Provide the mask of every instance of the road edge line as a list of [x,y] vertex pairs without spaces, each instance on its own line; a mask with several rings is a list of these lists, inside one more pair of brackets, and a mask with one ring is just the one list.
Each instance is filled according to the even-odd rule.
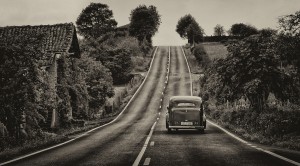
[[300,166],[300,163],[293,160],[289,159],[285,157],[275,153],[268,150],[266,150],[257,146],[253,146],[246,141],[232,133],[215,123],[207,119],[208,122],[214,126],[218,128],[233,138],[253,148],[255,148],[255,149],[268,154],[272,156],[280,159],[295,165]]
[[132,101],[135,97],[138,92],[140,91],[141,87],[143,87],[144,84],[146,79],[148,78],[148,75],[152,67],[153,62],[157,52],[158,46],[156,46],[156,48],[153,54],[152,60],[151,61],[150,66],[145,77],[145,78],[139,87],[135,92],[134,94],[123,109],[116,118],[111,121],[110,122],[94,128],[88,131],[87,131],[80,135],[72,139],[47,148],[40,150],[18,157],[14,159],[9,160],[2,163],[0,163],[0,166],[8,164],[24,159],[35,155],[52,149],[59,147],[66,144],[74,141],[86,135],[86,134],[98,129],[102,128],[116,121],[123,113],[127,108],[128,106]]
[[186,63],[188,67],[189,74],[190,78],[190,83],[191,87],[190,91],[191,89],[191,96],[193,96],[193,82],[190,68],[189,63],[188,63],[186,55],[181,45],[181,49],[185,58]]

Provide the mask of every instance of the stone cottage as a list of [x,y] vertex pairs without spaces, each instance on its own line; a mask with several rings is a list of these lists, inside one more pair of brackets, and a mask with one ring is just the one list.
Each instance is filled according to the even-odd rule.
[[30,26],[16,26],[0,27],[0,37],[2,41],[13,42],[14,36],[24,33],[31,32],[42,36],[40,43],[41,43],[41,50],[42,54],[40,59],[38,68],[44,75],[43,77],[48,86],[46,89],[40,89],[41,93],[41,98],[44,98],[50,105],[46,111],[45,120],[46,118],[44,125],[49,128],[54,128],[59,126],[61,122],[71,120],[74,109],[77,109],[76,101],[76,97],[70,95],[70,86],[75,83],[76,79],[74,78],[74,71],[76,67],[76,62],[80,56],[80,51],[75,26],[71,23],[67,23],[63,24]]

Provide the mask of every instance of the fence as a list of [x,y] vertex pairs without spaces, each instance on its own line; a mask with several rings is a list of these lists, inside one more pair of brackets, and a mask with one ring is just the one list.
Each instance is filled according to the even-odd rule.
[[125,106],[130,99],[131,97],[137,89],[138,87],[142,82],[144,78],[141,74],[135,74],[131,80],[126,84],[124,88],[120,93],[115,95],[113,101],[109,103],[106,104],[104,108],[103,116],[107,116],[114,115],[120,112]]

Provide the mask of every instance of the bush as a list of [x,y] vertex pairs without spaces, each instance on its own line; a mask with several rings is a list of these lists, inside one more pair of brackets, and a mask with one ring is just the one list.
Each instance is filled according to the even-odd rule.
[[206,67],[210,65],[211,62],[203,46],[204,45],[198,44],[200,45],[196,45],[193,49],[193,51],[192,49],[193,54],[198,62],[202,67]]
[[283,137],[284,135],[291,134],[300,134],[300,112],[298,111],[293,111],[289,112],[280,110],[270,110],[260,114],[257,120],[259,129],[267,136],[272,136]]
[[219,122],[224,125],[231,125],[235,128],[242,128],[250,134],[260,133],[263,136],[268,139],[272,139],[275,137],[281,139],[288,135],[300,135],[300,111],[296,110],[292,111],[286,111],[275,109],[269,109],[259,113],[250,109],[233,110],[225,109],[221,107],[217,108],[210,106],[206,112],[207,116]]
[[87,91],[88,95],[87,99],[88,101],[88,108],[91,110],[85,110],[88,116],[93,117],[95,113],[96,115],[100,109],[104,104],[106,102],[106,98],[108,97],[112,97],[114,94],[113,87],[112,83],[113,83],[112,77],[110,72],[107,68],[103,66],[101,62],[93,60],[91,57],[88,57],[86,52],[83,52],[81,60],[78,65],[79,67],[82,71],[84,76],[84,80],[87,87],[85,91]]
[[133,63],[132,63],[130,51],[126,49],[115,49],[113,50],[109,50],[105,52],[103,58],[101,57],[99,60],[104,63],[102,64],[105,66],[111,71],[113,79],[113,83],[116,84],[123,84],[129,81],[132,77],[131,72],[133,68]]
[[150,56],[144,57],[139,56],[136,56],[132,57],[132,62],[134,65],[134,72],[146,72],[148,68],[151,61],[151,57]]

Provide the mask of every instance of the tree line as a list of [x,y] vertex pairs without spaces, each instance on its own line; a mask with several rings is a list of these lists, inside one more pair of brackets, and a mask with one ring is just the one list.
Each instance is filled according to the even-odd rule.
[[[187,14],[179,19],[176,26],[176,32],[184,39],[188,39],[188,43],[191,44],[195,44],[203,42],[205,33],[204,30],[195,19],[191,14]],[[237,23],[232,25],[230,29],[227,32],[222,25],[218,24],[214,27],[214,36],[216,37],[225,36],[226,32],[230,35],[229,36],[241,38],[250,36],[254,34],[258,34],[259,30],[255,27],[251,25],[242,23]]]
[[[130,23],[128,27],[128,32],[120,32],[116,30],[117,22],[113,18],[113,14],[111,10],[109,10],[107,5],[99,3],[92,3],[87,7],[85,8],[79,16],[76,22],[79,32],[84,38],[83,43],[88,43],[84,46],[86,50],[91,49],[93,50],[89,52],[89,56],[95,58],[95,60],[100,62],[112,72],[114,84],[121,84],[127,81],[130,76],[130,73],[133,65],[130,60],[133,49],[137,49],[146,55],[152,49],[152,38],[157,31],[160,24],[160,16],[155,6],[140,5],[136,9],[132,10],[130,17]],[[134,48],[131,48],[125,45],[121,45],[124,41],[129,42],[135,39],[138,41],[138,46]],[[125,34],[129,32],[129,36]]]

